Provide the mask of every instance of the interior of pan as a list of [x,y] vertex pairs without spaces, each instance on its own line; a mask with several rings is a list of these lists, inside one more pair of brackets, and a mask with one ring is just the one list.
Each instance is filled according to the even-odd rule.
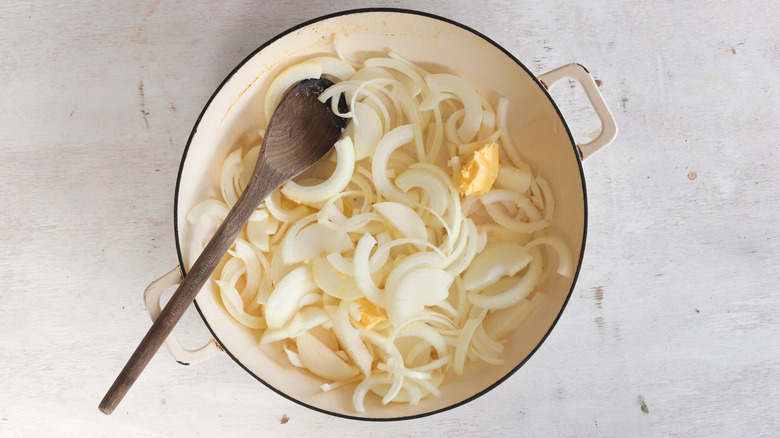
[[[208,238],[204,231],[190,226],[185,219],[187,211],[200,200],[215,197],[218,187],[220,165],[229,151],[256,143],[256,132],[266,125],[262,109],[269,78],[285,67],[315,55],[334,54],[333,35],[338,35],[339,50],[351,58],[360,59],[392,50],[431,71],[456,73],[469,81],[494,104],[500,95],[509,98],[509,132],[521,154],[550,184],[557,201],[557,217],[552,228],[565,237],[573,251],[574,261],[581,261],[586,229],[586,200],[582,170],[571,135],[558,110],[544,89],[525,66],[496,44],[473,30],[442,18],[409,11],[376,9],[345,12],[321,18],[290,30],[261,47],[234,70],[212,97],[197,122],[183,156],[176,192],[175,215],[177,250],[185,273],[197,257],[201,242]],[[448,376],[440,397],[428,397],[415,406],[394,403],[384,406],[373,398],[366,398],[366,414],[354,413],[351,402],[352,386],[326,392],[320,391],[321,379],[288,365],[280,352],[271,350],[258,354],[258,335],[234,322],[224,309],[212,284],[207,285],[195,301],[198,309],[215,338],[239,365],[278,393],[314,409],[341,416],[376,420],[406,418],[429,414],[461,404],[485,392],[513,373],[539,346],[557,321],[573,288],[574,279],[553,278],[546,286],[550,297],[506,344],[504,366],[470,362],[463,377]]]

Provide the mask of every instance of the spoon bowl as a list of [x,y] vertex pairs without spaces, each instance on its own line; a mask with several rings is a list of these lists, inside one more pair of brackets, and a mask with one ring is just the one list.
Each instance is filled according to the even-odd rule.
[[[213,236],[114,382],[99,405],[100,411],[108,415],[113,411],[175,326],[213,272],[259,204],[273,191],[287,181],[309,168],[326,154],[340,136],[347,120],[332,112],[330,101],[320,102],[317,97],[333,83],[325,78],[303,80],[288,91],[271,117],[263,142],[262,150],[248,185]],[[341,113],[346,111],[346,101],[340,100],[339,105]]]

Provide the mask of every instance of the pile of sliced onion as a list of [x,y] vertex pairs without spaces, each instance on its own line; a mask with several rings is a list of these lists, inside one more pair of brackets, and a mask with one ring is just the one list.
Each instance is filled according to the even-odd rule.
[[[352,119],[330,156],[305,174],[284,185],[259,206],[214,277],[224,308],[238,323],[258,332],[261,346],[276,346],[288,356],[290,363],[323,379],[322,391],[352,385],[354,410],[364,412],[364,398],[373,393],[384,403],[417,403],[425,397],[438,395],[446,374],[463,375],[472,360],[501,365],[504,341],[545,301],[541,286],[552,274],[571,278],[575,268],[567,243],[547,230],[556,215],[550,184],[533,174],[511,142],[506,129],[507,99],[499,98],[496,108],[466,81],[452,74],[431,74],[391,51],[387,56],[360,62],[321,55],[278,72],[268,89],[264,108],[268,119],[286,90],[300,80],[325,75],[337,82],[319,97],[324,100],[344,94],[351,110],[342,116]],[[223,218],[244,189],[259,154],[259,145],[230,153],[222,165],[220,198],[201,201],[187,215],[189,223]],[[491,141],[500,144],[500,167],[493,188],[482,195],[464,196],[455,188],[460,166],[468,154]]]

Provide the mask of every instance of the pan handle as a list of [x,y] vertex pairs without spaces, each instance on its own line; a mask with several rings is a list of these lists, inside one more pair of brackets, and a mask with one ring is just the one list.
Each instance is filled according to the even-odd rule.
[[614,118],[607,106],[605,101],[594,79],[585,67],[579,64],[574,63],[560,67],[538,76],[539,81],[549,90],[554,84],[563,79],[567,78],[572,79],[580,83],[584,90],[592,106],[601,122],[601,131],[599,135],[590,142],[578,145],[580,151],[581,159],[584,160],[591,156],[596,152],[610,144],[615,138],[617,134],[617,126]]
[[[224,352],[213,337],[203,346],[194,350],[190,350],[183,347],[172,332],[163,343],[170,354],[179,364],[188,365],[198,363],[204,361]],[[145,306],[153,322],[160,315],[162,305],[160,301],[164,291],[173,286],[179,284],[183,278],[179,265],[161,277],[151,283],[144,292],[144,300]]]

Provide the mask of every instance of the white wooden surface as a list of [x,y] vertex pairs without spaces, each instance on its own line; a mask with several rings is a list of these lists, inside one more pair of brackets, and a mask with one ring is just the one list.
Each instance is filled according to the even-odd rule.
[[[125,2],[52,2],[6,1],[0,4],[0,423],[0,436],[455,436],[777,436],[780,387],[780,194],[780,93],[779,4],[773,0],[734,2],[641,1],[459,2],[239,2],[134,0]],[[556,329],[528,364],[499,388],[463,407],[425,419],[382,424],[344,420],[309,411],[267,390],[225,356],[191,367],[180,366],[161,350],[112,417],[101,415],[96,406],[150,323],[140,299],[144,286],[176,265],[172,218],[173,191],[181,153],[198,113],[220,81],[254,48],[292,25],[330,12],[369,5],[417,8],[463,22],[496,40],[539,74],[569,62],[581,62],[596,76],[621,128],[615,143],[586,162],[590,218],[587,252],[578,286]],[[553,90],[579,138],[586,139],[598,127],[579,90],[563,85]],[[194,311],[176,331],[193,346],[208,336]],[[650,414],[640,411],[639,397],[645,398]]]

